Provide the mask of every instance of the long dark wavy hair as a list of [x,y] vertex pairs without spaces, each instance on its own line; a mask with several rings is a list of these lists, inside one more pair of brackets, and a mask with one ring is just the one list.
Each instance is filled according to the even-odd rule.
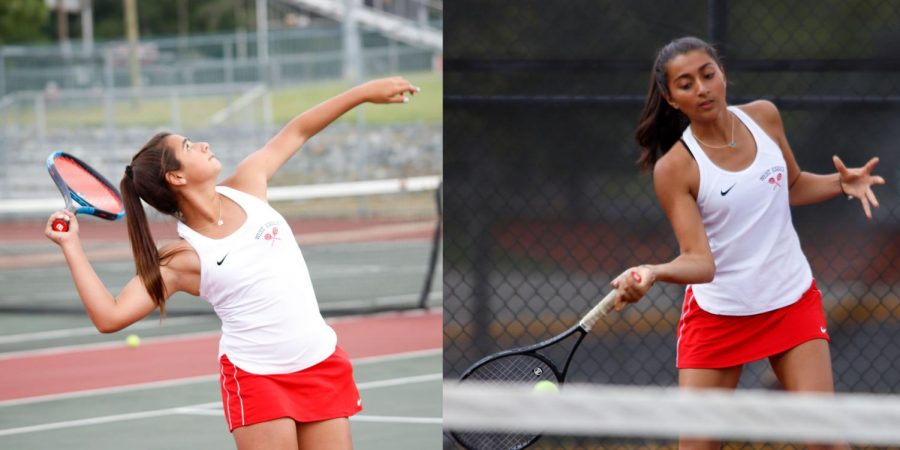
[[659,52],[652,68],[648,92],[635,135],[635,139],[642,149],[638,162],[642,170],[650,171],[658,160],[677,142],[689,123],[688,118],[680,111],[672,107],[666,100],[665,96],[669,95],[666,65],[676,56],[696,50],[705,51],[724,72],[723,66],[716,50],[712,45],[696,37],[682,37],[667,44]]
[[181,216],[178,196],[171,188],[165,178],[167,172],[181,169],[181,165],[175,156],[173,151],[164,145],[164,141],[171,133],[161,132],[155,135],[135,154],[120,183],[120,188],[125,206],[128,232],[136,267],[137,274],[154,302],[160,309],[161,315],[165,315],[165,305],[166,295],[160,269],[176,252],[166,252],[160,253],[153,238],[141,200],[163,213],[177,218]]

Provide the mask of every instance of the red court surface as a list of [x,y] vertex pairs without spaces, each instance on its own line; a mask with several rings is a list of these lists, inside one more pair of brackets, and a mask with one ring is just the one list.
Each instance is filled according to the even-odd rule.
[[[0,401],[97,389],[218,374],[217,355],[219,334],[211,333],[196,336],[147,339],[139,347],[130,348],[123,344],[100,348],[74,348],[46,351],[25,352],[13,355],[0,355]],[[442,342],[441,329],[442,321],[440,312],[411,312],[368,317],[337,319],[330,322],[338,336],[338,342],[348,353],[351,359],[441,348]]]

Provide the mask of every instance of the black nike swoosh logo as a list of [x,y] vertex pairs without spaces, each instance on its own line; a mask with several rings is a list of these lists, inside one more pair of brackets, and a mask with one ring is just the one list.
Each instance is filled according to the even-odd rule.
[[217,261],[217,265],[222,265],[224,261],[227,257],[229,254],[227,253],[222,259]]
[[724,196],[728,194],[736,184],[736,183],[734,184],[726,190],[722,191],[720,191],[721,196]]

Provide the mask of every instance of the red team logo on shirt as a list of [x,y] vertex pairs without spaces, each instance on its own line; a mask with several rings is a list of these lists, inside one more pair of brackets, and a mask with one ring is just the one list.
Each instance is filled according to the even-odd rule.
[[773,190],[776,190],[782,187],[782,181],[784,177],[784,173],[785,169],[783,166],[775,166],[769,169],[768,169],[760,176],[759,180],[767,183],[772,186]]
[[278,237],[279,231],[277,226],[277,222],[269,222],[259,229],[256,234],[255,239],[263,239],[266,241],[271,241],[271,244],[274,245],[275,241],[282,239]]

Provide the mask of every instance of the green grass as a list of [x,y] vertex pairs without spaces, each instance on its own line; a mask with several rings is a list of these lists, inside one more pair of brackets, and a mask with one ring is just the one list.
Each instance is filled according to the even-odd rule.
[[[360,110],[363,111],[365,123],[376,125],[411,123],[442,123],[442,102],[443,82],[441,74],[425,73],[423,74],[409,74],[405,76],[412,84],[421,88],[421,92],[413,97],[407,105],[377,105],[367,104],[344,115],[339,121],[355,121]],[[283,124],[301,112],[350,88],[344,83],[333,82],[283,89],[273,93],[273,101],[274,119],[277,124]]]
[[[404,105],[365,105],[355,109],[338,120],[355,122],[361,110],[364,115],[365,123],[375,125],[422,123],[438,124],[442,122],[442,100],[443,84],[442,73],[421,73],[401,74],[423,90]],[[305,110],[352,87],[342,82],[318,82],[306,85],[278,87],[272,91],[273,120],[276,126],[281,126]],[[170,99],[154,97],[135,102],[130,100],[119,100],[114,103],[114,127],[138,126],[158,127],[172,125]],[[104,127],[104,112],[101,99],[90,105],[65,104],[48,101],[46,108],[47,126],[51,128]],[[220,96],[186,97],[179,98],[180,104],[181,128],[189,129],[205,127],[212,115],[236,99],[240,95],[224,95]],[[12,113],[14,123],[21,126],[34,126],[35,118],[33,106],[29,105]]]
[[[115,127],[140,126],[171,126],[171,107],[169,99],[154,98],[133,102],[129,100],[115,101],[113,105],[113,122]],[[58,105],[48,102],[47,109],[47,128],[98,127],[104,126],[105,115],[102,106],[70,106]],[[181,127],[192,128],[205,126],[211,116],[217,111],[227,106],[235,98],[223,96],[217,97],[202,97],[181,99]],[[24,119],[26,124],[34,125],[33,111],[26,111]]]

